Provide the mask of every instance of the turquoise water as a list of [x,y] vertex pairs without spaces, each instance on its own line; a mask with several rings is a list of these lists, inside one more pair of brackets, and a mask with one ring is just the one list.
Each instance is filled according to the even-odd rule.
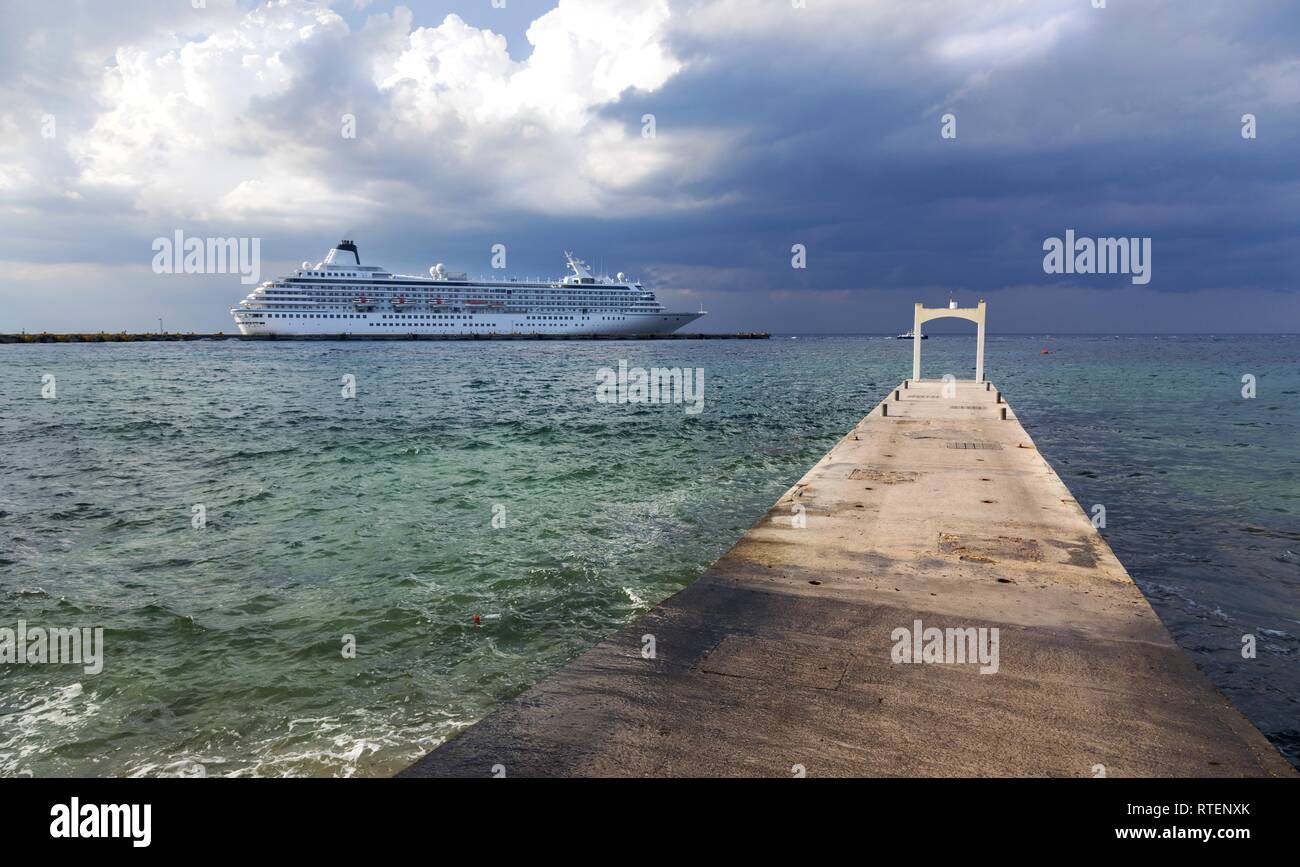
[[[768,341],[461,343],[190,343],[0,346],[0,625],[104,626],[105,669],[88,676],[78,666],[0,665],[0,774],[374,775],[392,773],[699,575],[910,368],[911,343],[868,337],[779,337]],[[1297,761],[1300,684],[1300,455],[1300,338],[994,337],[988,343],[987,369],[1081,503],[1107,505],[1106,535],[1181,644],[1257,725]],[[705,410],[596,403],[596,371],[622,359],[633,365],[705,368]],[[926,343],[927,374],[970,375],[973,340],[937,336]],[[1241,659],[1240,635],[1258,637],[1258,659]],[[1242,400],[1240,378],[1256,375],[1259,397]],[[40,397],[44,374],[55,375],[57,399]],[[356,399],[340,396],[346,374],[356,377]],[[206,527],[192,527],[193,506],[206,509]],[[355,636],[355,659],[342,655],[345,635]]]

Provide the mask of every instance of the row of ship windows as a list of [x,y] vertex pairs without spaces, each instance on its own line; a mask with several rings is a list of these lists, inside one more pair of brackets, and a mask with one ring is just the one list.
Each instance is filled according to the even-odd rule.
[[[314,274],[306,274],[299,271],[298,276],[288,278],[292,279],[319,279],[323,277],[356,277],[362,279],[393,279],[393,274],[379,270],[365,274],[340,270],[323,270]],[[507,282],[516,283],[522,289],[559,289],[552,283],[540,283],[512,278]],[[436,282],[465,283],[472,282],[467,279],[459,279],[459,281],[433,281]],[[620,286],[619,289],[633,289],[629,286]],[[295,283],[295,285],[302,285],[302,283]],[[421,285],[428,285],[428,283],[421,283]],[[565,285],[572,285],[572,283],[565,283]],[[587,281],[581,281],[586,285]]]
[[[328,291],[329,287],[304,286],[300,288],[273,287],[265,291],[291,295],[328,295],[338,297],[351,297],[357,293],[353,291]],[[626,297],[628,291],[607,291],[594,293],[561,293],[564,299],[607,300],[611,298]],[[555,293],[539,293],[506,291],[507,295],[514,298],[537,298],[546,297]],[[396,287],[380,287],[391,293],[396,294]],[[423,290],[414,290],[412,294],[420,294]],[[493,290],[489,290],[484,294],[493,295]],[[467,296],[472,293],[465,292]]]
[[[395,322],[372,322],[368,323],[371,327],[394,327],[405,326],[409,323]],[[498,324],[489,322],[480,322],[467,324],[475,324],[487,328],[496,328]],[[547,327],[550,327],[551,323],[546,323]],[[553,323],[557,325],[560,323]]]
[[[454,290],[469,287],[477,287],[490,291],[518,292],[538,290],[597,293],[638,291],[636,286],[611,285],[600,287],[589,285],[530,283],[513,283],[508,286],[497,283],[495,285],[463,280],[459,281],[429,281],[413,283],[383,275],[355,275],[364,279],[384,281],[378,284],[381,288],[407,288],[425,291],[437,290],[447,285]],[[278,287],[335,289],[345,286],[349,288],[362,284],[327,283],[307,283],[306,280],[320,280],[320,277],[298,277],[280,281],[267,281],[267,285]]]
[[[288,318],[292,319],[315,318],[342,318],[365,319],[365,314],[311,314],[251,313],[249,318]],[[414,319],[437,320],[455,319],[460,320],[468,320],[473,318],[468,315],[432,314],[384,314],[383,319],[395,319],[410,320]],[[575,320],[574,316],[527,316],[527,320]],[[598,318],[602,321],[624,321],[625,317],[602,316]]]
[[288,318],[292,319],[315,318],[346,318],[363,319],[367,316],[360,314],[291,314],[271,313],[263,314],[254,312],[251,316],[255,318]]
[[[647,308],[656,306],[656,302],[650,301],[632,301],[612,299],[604,303],[625,307]],[[259,299],[266,303],[276,303],[301,304],[303,299],[290,298],[285,295],[269,294]],[[544,300],[558,306],[577,306],[577,301],[563,301],[551,299]],[[372,299],[365,302],[353,301],[354,304],[363,303],[368,305],[385,303],[389,303],[394,299],[387,298],[383,299]],[[448,305],[463,303],[466,299],[450,298],[437,303]],[[429,299],[412,299],[406,303],[429,303]],[[545,302],[536,302],[526,306],[546,306]],[[515,298],[513,304],[517,306],[527,303]],[[504,303],[499,300],[494,303],[498,305]]]
[[[293,319],[316,318],[343,318],[364,319],[369,318],[363,314],[322,314],[254,313],[249,315],[255,318],[288,318]],[[448,314],[436,315],[391,315],[385,314],[382,318],[403,319],[472,319],[470,315],[452,315]]]
[[[382,314],[382,318],[464,318],[448,314]],[[658,309],[644,310],[634,307],[630,311],[625,308],[619,308],[613,311],[596,311],[601,312],[658,312]],[[532,315],[525,318],[530,319],[562,319],[566,317],[553,315]],[[365,318],[365,314],[343,314],[342,318]],[[498,315],[502,313],[514,313],[518,311],[499,311],[493,310],[493,314]],[[338,314],[319,314],[333,319]],[[319,307],[316,309],[341,309],[336,307]],[[274,305],[266,305],[267,309],[274,309]],[[313,316],[317,314],[305,314]],[[576,317],[567,317],[571,319]]]

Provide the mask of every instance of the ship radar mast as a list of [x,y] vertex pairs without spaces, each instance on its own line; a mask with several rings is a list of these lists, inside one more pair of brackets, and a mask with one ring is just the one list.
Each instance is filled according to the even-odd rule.
[[590,270],[586,263],[582,260],[576,257],[572,252],[566,251],[564,255],[569,268],[573,270],[575,276],[579,278],[588,278],[592,277]]
[[568,266],[574,272],[568,279],[574,282],[579,282],[594,281],[590,269],[584,261],[576,257],[569,251],[565,251],[564,255]]

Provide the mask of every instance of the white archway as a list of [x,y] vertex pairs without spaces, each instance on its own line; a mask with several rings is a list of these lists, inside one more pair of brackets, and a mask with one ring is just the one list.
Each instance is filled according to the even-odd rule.
[[977,324],[977,357],[975,382],[983,381],[983,370],[986,316],[986,301],[980,300],[976,308],[959,308],[952,306],[945,308],[926,308],[919,301],[915,305],[913,333],[914,350],[912,379],[919,381],[921,377],[921,364],[922,324],[933,319],[946,318],[962,318]]

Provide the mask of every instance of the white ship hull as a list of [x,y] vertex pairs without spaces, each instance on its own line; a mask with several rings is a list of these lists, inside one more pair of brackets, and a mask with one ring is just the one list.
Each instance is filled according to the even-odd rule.
[[[286,314],[285,318],[265,319],[249,317],[245,310],[235,309],[232,313],[240,333],[244,335],[295,336],[299,335],[402,336],[411,334],[472,335],[494,336],[507,335],[651,335],[672,333],[701,317],[703,313],[655,313],[609,316],[573,314],[572,318],[555,321],[536,320],[521,314],[483,313],[453,315],[421,313],[388,314],[378,313],[306,314]],[[445,315],[457,318],[430,318]]]

